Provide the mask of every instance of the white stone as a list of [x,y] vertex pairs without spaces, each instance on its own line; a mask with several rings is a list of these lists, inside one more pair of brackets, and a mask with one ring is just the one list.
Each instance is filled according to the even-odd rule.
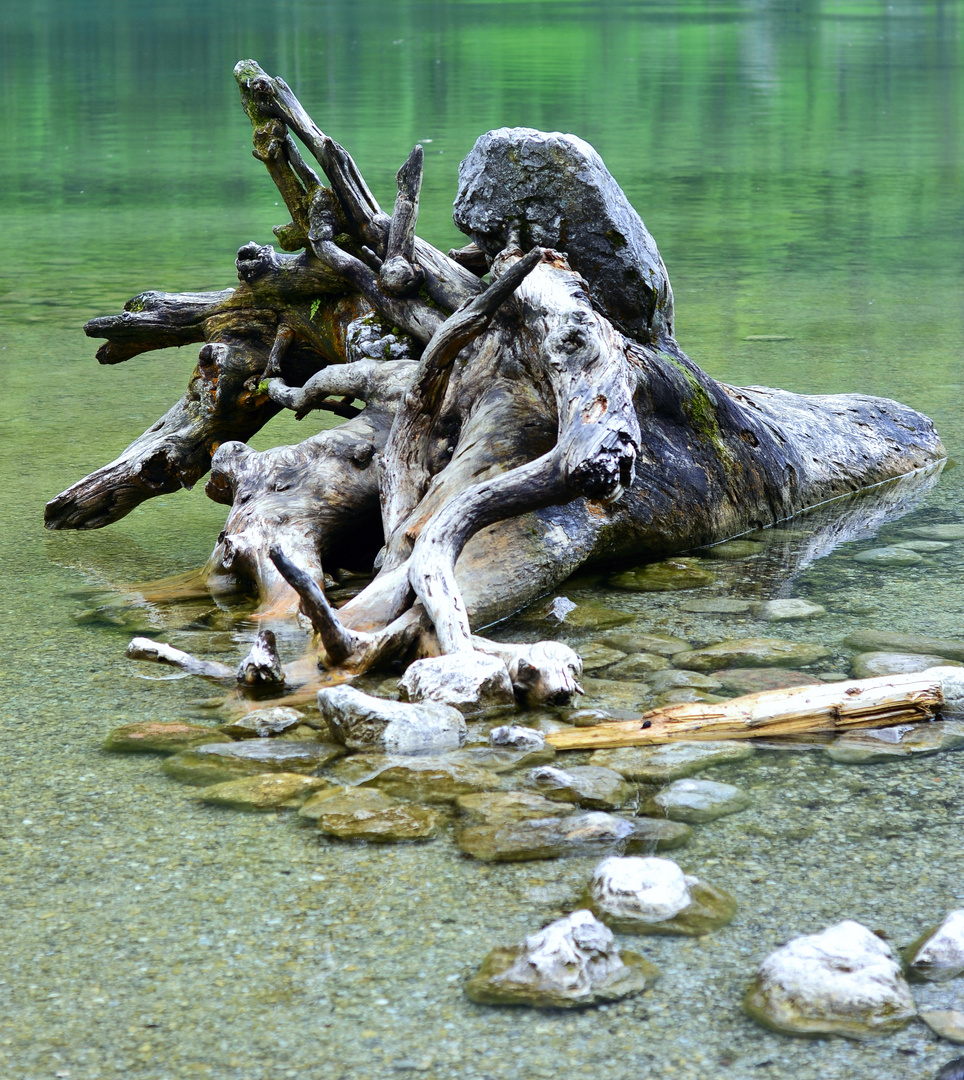
[[477,652],[464,652],[417,660],[410,665],[398,685],[403,700],[414,702],[438,702],[468,713],[477,712],[489,707],[512,705],[515,699],[509,672],[504,662],[497,657]]
[[927,674],[940,678],[945,702],[940,714],[949,719],[964,719],[964,668],[953,666],[942,666],[927,669]]
[[491,746],[531,751],[544,749],[546,745],[545,735],[536,729],[519,725],[505,725],[494,728],[490,733],[489,742]]
[[898,962],[888,945],[868,929],[855,921],[844,921],[820,933],[796,938],[770,955],[760,967],[756,982],[746,1001],[750,1014],[778,1029],[791,1032],[839,1034],[859,1039],[896,1030],[917,1014],[915,1004]]
[[618,951],[612,931],[587,910],[582,909],[552,923],[540,931],[526,938],[522,955],[499,979],[503,981],[578,996],[590,996],[593,983],[605,979],[624,966]]
[[661,812],[670,819],[690,823],[704,823],[726,815],[741,811],[749,805],[750,799],[747,794],[735,786],[703,779],[678,779],[656,794],[650,802],[656,813]]
[[620,918],[636,919],[651,923],[658,923],[671,919],[693,903],[691,889],[698,883],[698,879],[685,874],[677,864],[670,859],[614,856],[604,860],[594,870],[589,886],[590,897],[601,913]]
[[940,925],[915,952],[909,960],[909,967],[916,974],[931,981],[940,982],[948,981],[964,973],[964,909],[958,909],[949,913]]
[[372,697],[346,684],[321,689],[317,694],[318,706],[334,737],[351,749],[403,755],[438,753],[460,747],[466,738],[466,722],[458,710],[447,705],[431,702],[416,704],[398,702]]

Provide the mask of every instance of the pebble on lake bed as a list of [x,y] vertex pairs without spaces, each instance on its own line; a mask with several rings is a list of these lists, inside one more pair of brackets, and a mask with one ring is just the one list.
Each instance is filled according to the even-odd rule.
[[704,883],[694,876],[686,875],[676,863],[669,859],[614,856],[606,859],[595,868],[583,899],[586,906],[608,925],[620,932],[648,934],[701,935],[730,923],[736,910],[736,901],[729,894]]
[[960,976],[964,971],[964,908],[949,912],[939,926],[930,928],[906,949],[903,954],[910,973],[919,979],[937,982],[945,982]]
[[857,553],[853,556],[853,561],[868,565],[888,568],[914,565],[923,561],[920,554],[905,547],[888,546],[864,550]]
[[224,742],[224,736],[218,729],[204,726],[178,722],[145,721],[121,726],[112,731],[103,744],[103,749],[112,752],[144,752],[172,754],[203,744]]
[[612,931],[586,910],[579,910],[528,937],[519,946],[495,948],[484,960],[478,973],[465,983],[465,992],[471,1000],[485,1004],[518,1004],[546,1008],[577,1008],[620,999],[647,989],[658,976],[658,969],[637,954],[617,949]]
[[853,921],[844,921],[817,934],[796,938],[770,955],[763,963],[744,1003],[748,1014],[766,1026],[782,1033],[805,1035],[839,1035],[858,1040],[897,1031],[916,1015],[916,1006],[901,969],[888,944],[865,927]]

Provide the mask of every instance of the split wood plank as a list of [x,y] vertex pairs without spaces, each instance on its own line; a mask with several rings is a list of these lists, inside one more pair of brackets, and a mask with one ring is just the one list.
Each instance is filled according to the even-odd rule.
[[557,749],[594,749],[648,745],[678,741],[742,739],[843,731],[860,728],[878,728],[935,719],[944,703],[941,679],[936,673],[924,672],[766,691],[715,703],[682,703],[654,709],[633,720],[608,722],[590,727],[554,732],[546,740]]

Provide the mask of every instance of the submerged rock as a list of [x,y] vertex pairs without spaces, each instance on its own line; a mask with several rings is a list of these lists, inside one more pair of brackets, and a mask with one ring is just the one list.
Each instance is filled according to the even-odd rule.
[[877,651],[857,654],[851,661],[851,670],[854,678],[862,679],[888,675],[907,674],[922,672],[931,668],[941,666],[964,666],[958,662],[948,660],[940,656],[921,654]]
[[660,791],[641,807],[641,812],[656,815],[661,814],[672,820],[692,824],[705,823],[744,810],[751,802],[750,796],[735,786],[702,779],[678,779]]
[[679,605],[680,610],[691,613],[702,614],[748,614],[754,606],[751,601],[725,597],[716,597],[712,598],[687,600]]
[[658,976],[658,969],[637,954],[617,949],[612,931],[586,910],[579,910],[528,937],[519,946],[495,948],[484,960],[478,973],[465,983],[465,991],[471,1000],[485,1004],[519,1004],[540,1007],[570,1008],[587,1006],[620,999],[647,989]]
[[418,757],[409,759],[390,758],[374,777],[364,781],[365,786],[374,786],[395,797],[433,804],[453,803],[458,796],[475,792],[490,791],[501,787],[498,777],[491,771],[439,757]]
[[929,929],[904,951],[904,957],[910,972],[918,978],[936,982],[948,981],[964,974],[964,908],[949,913],[938,927]]
[[294,773],[269,773],[245,777],[205,787],[198,797],[201,801],[241,810],[264,810],[282,808],[297,808],[313,793],[329,786],[326,780]]
[[536,792],[510,791],[506,792],[486,792],[459,796],[456,800],[456,807],[466,826],[487,825],[544,818],[557,818],[568,813],[576,814],[579,810],[575,804],[569,805],[551,801]]
[[238,742],[209,744],[175,754],[164,761],[162,768],[165,773],[185,783],[203,786],[266,772],[288,772],[311,773],[346,753],[342,745],[312,741],[286,741],[274,739],[255,739]]
[[723,684],[716,678],[699,672],[672,668],[655,672],[646,679],[655,693],[662,693],[670,690],[683,688],[694,689],[709,693],[714,692],[722,688]]
[[818,934],[796,938],[772,954],[764,962],[744,1002],[748,1014],[766,1026],[788,1034],[818,1035],[835,1034],[857,1039],[892,1033],[905,1025],[917,1013],[913,998],[890,947],[865,927],[853,921],[844,921]]
[[932,553],[948,549],[952,547],[951,543],[945,541],[923,540],[908,540],[896,542],[890,546],[904,548],[920,553]]
[[590,756],[590,764],[614,770],[629,780],[653,784],[662,784],[690,775],[710,766],[744,760],[754,754],[754,748],[745,742],[732,741],[702,742],[678,742],[652,746],[614,748],[597,750]]
[[778,667],[746,667],[713,671],[712,677],[719,680],[723,687],[740,695],[807,685],[816,685],[826,681],[811,674]]
[[677,687],[657,695],[654,701],[654,706],[661,706],[673,704],[701,702],[699,703],[718,703],[728,699],[722,696],[713,694],[690,687]]
[[749,638],[745,639],[729,639],[708,647],[673,656],[676,667],[706,672],[727,668],[760,667],[800,667],[831,656],[831,650],[823,646],[769,638]]
[[865,629],[856,631],[844,638],[844,644],[863,652],[893,652],[936,655],[946,660],[964,661],[964,642],[956,640],[884,631]]
[[614,856],[606,859],[595,868],[584,898],[585,905],[608,925],[623,933],[701,935],[730,923],[736,910],[736,901],[727,893],[704,883],[694,876],[686,875],[676,863],[669,859]]
[[541,747],[519,748],[496,746],[477,746],[467,747],[448,755],[448,760],[462,763],[475,768],[487,769],[496,774],[501,774],[545,764],[552,762],[557,757],[555,749],[551,744],[546,743]]
[[652,673],[658,673],[670,667],[669,660],[657,654],[641,652],[629,656],[607,667],[604,673],[606,678],[620,680],[631,680],[640,681],[647,680]]
[[757,618],[767,621],[788,621],[812,619],[826,614],[826,608],[801,598],[787,598],[767,601],[761,604],[755,609],[754,613]]
[[509,673],[504,662],[496,657],[477,652],[461,652],[417,660],[410,664],[398,685],[402,700],[411,702],[438,703],[455,708],[461,712],[470,714],[496,707],[512,706],[516,702]]
[[710,571],[699,566],[696,559],[672,559],[616,574],[609,579],[609,585],[614,588],[638,592],[679,591],[700,588],[712,584],[715,580],[715,575]]
[[641,818],[632,821],[597,811],[560,816],[506,821],[464,828],[457,836],[457,844],[462,851],[478,859],[489,861],[524,861],[559,858],[620,854],[627,851],[650,853],[655,850],[669,850],[683,845],[690,839],[691,831],[687,826],[670,821]]
[[688,651],[691,647],[687,641],[673,636],[624,632],[604,634],[596,643],[630,654],[641,652],[652,653],[663,656],[670,656],[682,651]]
[[579,654],[583,662],[583,671],[588,674],[598,671],[610,665],[626,658],[626,652],[598,644],[593,644],[580,649]]
[[307,801],[298,812],[300,816],[316,821],[320,832],[345,840],[354,839],[372,842],[393,842],[428,839],[436,835],[440,821],[438,812],[426,807],[403,802],[390,797],[375,788],[328,788],[318,793]]
[[648,707],[650,699],[650,688],[647,683],[594,677],[584,679],[585,700],[603,705],[608,708],[640,712]]
[[756,556],[765,551],[765,544],[755,541],[740,538],[722,542],[711,547],[701,550],[701,555],[705,557],[723,560],[739,560]]
[[911,535],[927,539],[953,542],[964,539],[964,524],[958,523],[945,523],[918,527],[907,530]]
[[279,706],[254,710],[226,724],[220,726],[219,731],[235,739],[272,737],[292,731],[305,722],[305,713],[290,707]]
[[905,547],[887,546],[860,551],[853,556],[853,561],[868,565],[882,567],[900,567],[918,564],[922,561],[921,555]]
[[167,754],[174,754],[186,749],[207,743],[224,742],[224,737],[219,729],[179,722],[166,722],[146,721],[121,726],[111,731],[103,745],[103,749],[112,752],[145,752]]
[[461,746],[466,737],[466,725],[463,715],[452,706],[427,701],[417,704],[391,701],[367,695],[346,684],[319,690],[317,696],[319,708],[335,739],[356,750],[373,750],[388,754],[425,754],[438,753]]
[[[543,605],[538,608],[536,613],[538,618],[564,623],[566,627],[575,630],[605,630],[623,625],[633,621],[634,615],[609,607],[594,599],[587,599],[571,606],[563,617],[554,619],[552,615],[552,610],[557,601],[547,608]],[[523,615],[524,620],[528,617]]]
[[626,804],[635,794],[633,787],[616,771],[596,765],[585,765],[562,769],[551,766],[542,766],[532,770],[529,775],[529,783],[546,798],[558,802],[575,803],[586,808],[602,810],[618,809]]
[[827,753],[834,761],[846,764],[873,764],[918,755],[927,755],[964,747],[964,721],[937,721],[895,726],[881,729],[867,729],[844,733],[825,749]]

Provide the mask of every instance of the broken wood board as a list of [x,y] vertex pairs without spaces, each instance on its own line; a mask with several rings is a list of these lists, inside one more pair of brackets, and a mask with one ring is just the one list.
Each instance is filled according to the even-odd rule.
[[590,727],[554,732],[546,740],[558,750],[612,748],[666,743],[681,740],[718,740],[784,736],[885,727],[934,719],[945,702],[940,675],[923,672],[759,692],[717,703],[682,703],[654,709],[633,720],[607,722]]

